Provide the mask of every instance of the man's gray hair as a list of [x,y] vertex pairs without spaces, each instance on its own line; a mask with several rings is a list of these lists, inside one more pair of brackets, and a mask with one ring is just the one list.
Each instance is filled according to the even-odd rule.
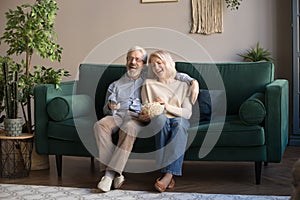
[[147,57],[148,57],[147,53],[145,49],[139,46],[134,46],[128,50],[127,55],[127,57],[129,53],[133,51],[140,51],[143,55],[143,61],[146,65],[147,61]]

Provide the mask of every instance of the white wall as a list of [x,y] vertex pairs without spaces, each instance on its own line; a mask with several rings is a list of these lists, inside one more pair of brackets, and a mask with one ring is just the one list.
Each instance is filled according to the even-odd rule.
[[[243,0],[241,5],[238,11],[232,11],[226,7],[224,2],[224,32],[220,34],[208,35],[190,34],[191,16],[191,0],[180,0],[179,2],[142,4],[139,0],[56,0],[60,9],[58,13],[55,26],[58,37],[58,43],[64,48],[62,62],[60,63],[53,63],[39,59],[34,56],[33,64],[43,64],[54,67],[64,68],[70,71],[73,76],[67,79],[73,79],[76,77],[78,66],[93,49],[100,43],[117,34],[138,28],[149,27],[161,27],[176,31],[182,34],[186,37],[194,40],[206,50],[214,61],[218,62],[225,61],[239,61],[242,59],[237,54],[255,45],[258,40],[264,48],[269,49],[275,59],[276,71],[276,76],[290,79],[292,70],[291,61],[291,48],[290,11],[289,2],[278,0]],[[10,1],[12,0],[0,0],[0,34],[2,35],[6,22],[4,14],[8,9],[27,2],[32,4],[35,0]],[[125,40],[117,45],[111,46],[111,50],[118,49],[129,49]],[[5,44],[0,46],[0,54],[4,56],[6,49]],[[115,62],[123,62],[123,59],[119,59]],[[152,37],[144,39],[149,41]],[[199,56],[199,61],[202,61]]]

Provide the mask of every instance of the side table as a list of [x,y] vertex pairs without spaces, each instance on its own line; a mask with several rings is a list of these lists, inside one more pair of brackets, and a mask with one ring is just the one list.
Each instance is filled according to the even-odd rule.
[[24,133],[20,136],[6,136],[4,131],[0,131],[0,177],[7,178],[17,178],[24,177],[28,176],[31,168],[31,157],[33,146],[33,139],[34,135],[32,134]]

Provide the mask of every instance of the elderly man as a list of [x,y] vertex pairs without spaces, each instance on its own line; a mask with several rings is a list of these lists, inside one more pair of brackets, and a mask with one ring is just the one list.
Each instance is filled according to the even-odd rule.
[[[126,63],[127,72],[118,80],[110,84],[106,97],[106,103],[103,109],[106,116],[94,124],[94,132],[99,150],[100,166],[100,171],[105,171],[104,175],[101,179],[97,186],[101,191],[106,192],[110,191],[112,185],[116,189],[121,187],[125,180],[124,176],[122,174],[131,151],[142,122],[132,117],[135,113],[137,116],[141,109],[141,87],[146,77],[144,67],[147,61],[147,52],[141,47],[136,46],[128,50],[127,54]],[[191,86],[192,96],[191,94],[191,100],[194,104],[197,98],[199,90],[199,86],[197,81],[191,78],[187,74],[178,73],[175,79],[188,82]],[[118,140],[117,145],[114,145],[112,141],[112,134],[118,133]]]

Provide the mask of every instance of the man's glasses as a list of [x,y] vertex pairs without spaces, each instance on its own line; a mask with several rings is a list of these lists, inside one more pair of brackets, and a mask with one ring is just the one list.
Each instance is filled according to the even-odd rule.
[[143,58],[133,57],[127,57],[127,61],[131,62],[135,60],[137,62],[143,62],[144,61]]

